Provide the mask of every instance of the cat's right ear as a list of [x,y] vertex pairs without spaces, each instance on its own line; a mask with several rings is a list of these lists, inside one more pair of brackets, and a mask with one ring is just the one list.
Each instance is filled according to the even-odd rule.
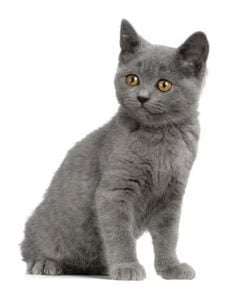
[[128,59],[133,55],[134,55],[139,48],[141,44],[141,41],[139,36],[133,27],[127,20],[123,19],[121,23],[120,34],[120,45],[121,49],[120,58],[121,61],[124,61]]
[[205,64],[207,60],[209,51],[209,45],[208,40],[206,36],[203,32],[196,32],[189,37],[177,50],[176,57],[180,67],[182,66],[182,69],[186,71],[191,74],[192,73],[196,75],[199,74],[202,68]]

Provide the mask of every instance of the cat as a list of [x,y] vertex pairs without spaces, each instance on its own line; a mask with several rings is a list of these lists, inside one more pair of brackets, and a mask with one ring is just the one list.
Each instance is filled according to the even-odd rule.
[[199,137],[198,101],[205,77],[209,45],[206,35],[202,32],[193,33],[179,48],[153,45],[140,36],[127,20],[122,20],[120,32],[120,45],[121,49],[115,81],[116,96],[120,105],[117,113],[107,124],[88,135],[71,149],[53,178],[43,201],[28,220],[25,227],[25,237],[21,245],[23,259],[27,264],[27,273],[32,274],[57,275],[62,274],[83,274],[106,275],[119,280],[142,280],[146,277],[144,267],[138,262],[136,254],[136,240],[145,230],[150,233],[153,241],[156,273],[166,279],[193,279],[196,271],[189,265],[180,262],[176,254],[179,221],[182,200],[191,168],[196,156]]

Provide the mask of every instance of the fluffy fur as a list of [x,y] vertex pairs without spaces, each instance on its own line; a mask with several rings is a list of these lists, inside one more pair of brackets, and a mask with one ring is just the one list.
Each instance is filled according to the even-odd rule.
[[[136,258],[135,240],[146,230],[150,232],[153,240],[155,256],[155,267],[158,274],[167,279],[192,279],[195,274],[193,268],[184,263],[180,263],[176,255],[176,247],[181,204],[189,173],[196,155],[199,132],[197,106],[206,66],[209,46],[205,34],[201,32],[194,33],[178,49],[150,44],[137,34],[132,25],[123,19],[121,27],[119,64],[115,78],[116,95],[121,107],[110,122],[87,136],[70,150],[54,177],[43,200],[26,223],[24,240],[21,246],[23,258],[27,263],[27,269],[29,274],[109,274],[113,279],[138,280],[145,278],[145,271]],[[168,92],[163,93],[156,88],[157,81],[162,78],[170,80],[174,87]],[[125,79],[128,74],[135,74],[139,76],[140,84],[133,87],[127,85]],[[141,95],[149,99],[142,106],[137,97]]]

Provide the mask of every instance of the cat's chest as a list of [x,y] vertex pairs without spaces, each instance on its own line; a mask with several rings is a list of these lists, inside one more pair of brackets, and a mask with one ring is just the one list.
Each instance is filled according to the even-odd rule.
[[150,156],[153,168],[152,171],[153,184],[154,190],[158,188],[158,191],[162,191],[174,177],[176,177],[180,174],[183,167],[185,163],[183,154],[186,150],[184,145],[181,145],[180,141],[173,142],[173,141],[164,140],[150,150]]
[[153,188],[159,191],[166,187],[173,177],[177,177],[186,172],[186,170],[190,167],[192,159],[192,154],[179,131],[161,130],[163,131],[145,132],[141,132],[135,136],[129,139],[128,145],[131,154],[138,157],[137,164],[143,165],[143,172],[147,171],[151,176]]

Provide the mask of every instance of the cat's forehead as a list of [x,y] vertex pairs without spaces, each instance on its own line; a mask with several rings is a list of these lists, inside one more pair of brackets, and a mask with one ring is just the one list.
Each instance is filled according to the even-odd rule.
[[173,62],[173,58],[175,53],[175,49],[173,48],[168,47],[164,46],[153,46],[147,49],[146,49],[138,55],[133,63],[134,63],[137,68],[141,68],[139,69],[145,71],[148,69],[157,69],[164,70],[169,68],[171,63]]
[[156,75],[161,72],[167,72],[171,71],[173,64],[173,60],[176,49],[164,46],[158,46],[152,45],[152,46],[144,49],[137,54],[127,65],[122,67],[129,69],[128,70],[131,72],[136,72],[145,76],[146,75],[151,77]]

